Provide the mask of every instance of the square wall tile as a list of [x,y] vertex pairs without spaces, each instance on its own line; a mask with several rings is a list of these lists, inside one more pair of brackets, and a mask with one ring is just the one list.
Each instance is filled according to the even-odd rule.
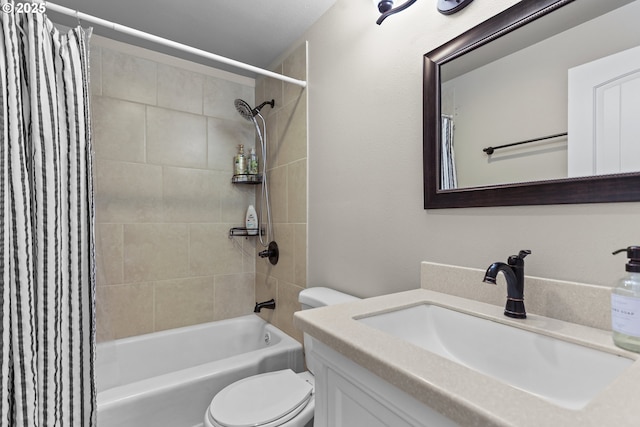
[[189,249],[190,256],[189,261],[189,267],[190,275],[195,276],[206,276],[237,273],[242,272],[242,257],[243,253],[242,244],[237,241],[237,238],[231,239],[228,238],[229,229],[235,225],[227,224],[191,224],[189,227],[190,232]]
[[208,118],[207,126],[208,158],[208,168],[214,170],[223,171],[229,174],[229,180],[234,171],[234,157],[238,152],[238,145],[243,144],[246,154],[248,155],[252,147],[257,147],[255,139],[256,132],[253,123],[246,121],[240,122],[222,119]]
[[156,88],[157,70],[155,62],[123,53],[104,48],[102,48],[102,95],[151,105],[156,105]]
[[158,106],[198,114],[202,114],[203,108],[203,92],[204,76],[198,73],[193,72],[162,64],[158,64],[158,77],[157,88]]
[[290,53],[284,60],[282,64],[282,69],[284,74],[291,77],[302,80],[305,80],[307,76],[307,46],[306,42],[303,42]]
[[307,113],[306,102],[306,94],[304,94],[295,102],[289,103],[278,112],[278,128],[279,136],[277,154],[274,165],[284,165],[307,157],[307,126],[306,117]]
[[153,286],[149,284],[134,284],[130,285],[103,286],[97,288],[96,297],[96,303],[97,309],[96,320],[98,334],[97,341],[104,341],[149,333],[154,331],[153,295],[154,291]]
[[255,303],[255,289],[254,287],[255,275],[251,273],[245,273],[243,274],[219,275],[215,277],[215,298],[214,307],[215,320],[227,319],[252,313]]
[[288,165],[287,170],[287,205],[288,213],[287,218],[289,223],[306,223],[307,219],[307,160],[303,159]]
[[259,216],[259,207],[255,200],[256,191],[260,191],[260,187],[256,185],[239,185],[230,183],[229,175],[225,174],[220,174],[224,176],[219,178],[220,194],[219,194],[222,213],[222,222],[236,224],[233,226],[244,227],[245,224],[246,214],[249,204],[254,206]]
[[[284,106],[283,86],[283,82],[280,80],[267,77],[263,77],[261,80],[263,91],[263,100],[255,99],[258,104],[265,101],[269,101],[273,98],[275,102],[275,106],[274,111],[270,109],[264,112],[268,115],[278,110]],[[282,74],[282,68],[283,67],[279,66],[273,69],[274,72]]]
[[161,219],[162,211],[162,168],[158,166],[102,160],[97,160],[95,164],[96,188],[95,198],[96,202],[96,216],[97,222],[126,223],[154,222]]
[[252,237],[248,237],[246,238],[242,238],[243,263],[243,267],[242,271],[246,273],[255,273],[256,269],[257,252],[255,248],[260,247],[261,250],[262,248],[259,242],[258,238]]
[[307,273],[307,224],[293,224],[294,234],[294,283],[299,286],[303,287],[303,288],[307,286],[307,279],[306,281]]
[[[219,173],[207,170],[171,167],[165,167],[163,173],[163,218],[165,222],[200,223],[219,222],[221,215],[221,194],[223,186]],[[227,179],[223,184],[230,185]]]
[[[283,62],[283,74],[300,80],[307,80],[307,54],[306,43],[303,43],[295,49]],[[299,98],[306,89],[290,83],[283,83],[284,91],[284,103],[287,104]]]
[[[255,278],[255,296],[256,302],[266,301],[270,299],[277,299],[278,280],[263,273],[256,273]],[[275,320],[274,310],[262,310],[258,315],[266,321],[270,322]],[[277,301],[276,306],[277,308]]]
[[126,282],[138,282],[164,279],[181,278],[188,276],[189,256],[189,241],[188,226],[184,224],[124,224],[124,278]]
[[255,298],[257,302],[261,301],[265,301],[273,298],[274,300],[277,296],[277,286],[278,282],[277,279],[270,277],[264,273],[256,273],[255,278]]
[[202,116],[155,107],[147,107],[147,119],[146,123],[147,141],[147,163],[197,168],[207,168],[207,123],[206,118]]
[[91,45],[90,48],[90,64],[89,75],[91,94],[96,95],[102,95],[102,49],[99,47]]
[[[266,77],[259,77],[255,82],[255,89],[254,94],[255,92],[255,99],[265,99],[267,98],[265,94]],[[279,104],[276,104],[275,108],[279,108]]]
[[289,335],[301,342],[303,341],[302,332],[297,329],[293,324],[293,313],[301,309],[298,299],[299,293],[305,288],[283,281],[279,281],[276,302],[275,325]]
[[206,76],[204,84],[204,104],[203,111],[206,116],[235,121],[239,122],[246,121],[236,110],[234,103],[235,99],[241,99],[248,103],[252,108],[254,105],[254,88],[214,77]]
[[274,112],[274,113],[266,117],[266,125],[268,130],[267,161],[267,170],[272,169],[275,167],[279,166],[278,160],[282,146],[280,143],[280,133],[278,127],[280,123],[278,119],[278,112]]
[[132,162],[145,162],[145,106],[142,104],[94,95],[92,101],[92,118],[93,136],[96,158],[101,159],[118,160]]
[[214,321],[214,277],[200,277],[193,278],[161,281],[155,284],[155,330],[157,331]]
[[287,166],[270,169],[268,177],[269,187],[269,196],[271,204],[272,217],[274,223],[284,223],[288,222],[288,207],[287,203],[288,187],[287,177],[288,179]]
[[122,284],[124,279],[123,266],[123,228],[122,224],[102,224],[98,223],[95,228],[96,234],[96,284],[99,286],[117,284]]
[[290,224],[275,224],[274,229],[275,239],[278,245],[279,253],[279,258],[278,263],[274,266],[269,263],[268,259],[259,259],[258,263],[267,267],[269,275],[281,281],[293,283],[294,277],[295,251],[294,242],[294,225]]

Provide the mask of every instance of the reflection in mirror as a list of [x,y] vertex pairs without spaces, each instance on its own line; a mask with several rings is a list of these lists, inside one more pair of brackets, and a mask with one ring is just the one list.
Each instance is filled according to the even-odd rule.
[[[472,203],[453,203],[457,206],[478,206],[524,204],[538,204],[535,200],[500,200],[500,189],[518,187],[517,194],[532,194],[532,188],[543,183],[583,180],[593,176],[616,174],[631,174],[640,171],[640,96],[640,32],[636,29],[640,14],[640,0],[523,0],[511,8],[426,55],[425,64],[425,207],[451,207],[451,203],[427,203],[440,195],[466,190],[484,193],[485,202],[476,194]],[[539,204],[604,201],[594,198],[567,200],[540,197]],[[428,177],[438,169],[436,188],[432,188],[435,180]],[[549,184],[544,191],[552,191]]]
[[[579,1],[574,2],[505,36],[500,41],[504,50],[511,53],[495,59],[485,49],[495,51],[494,42],[441,66],[441,114],[453,117],[454,125],[453,135],[458,185],[464,187],[564,178],[569,176],[569,164],[574,163],[572,176],[639,171],[640,165],[611,165],[601,171],[592,169],[590,163],[600,164],[620,150],[620,141],[624,150],[624,141],[606,140],[601,143],[611,145],[610,149],[602,148],[603,159],[582,158],[580,151],[590,149],[583,146],[585,141],[575,141],[573,131],[564,136],[572,126],[592,126],[588,110],[580,114],[573,110],[582,107],[582,92],[590,93],[604,82],[586,80],[578,75],[589,75],[602,66],[600,58],[610,57],[610,67],[622,66],[603,77],[608,87],[602,94],[604,98],[613,96],[616,90],[631,100],[623,108],[638,109],[640,78],[633,80],[626,77],[635,68],[640,70],[640,64],[615,59],[619,53],[640,44],[640,33],[637,29],[640,3],[635,2],[599,16],[593,17],[613,2],[585,2],[600,8],[595,13]],[[640,135],[632,121],[622,122],[621,134],[640,142]],[[482,149],[536,139],[531,143],[503,148],[488,156]],[[621,113],[612,111],[615,100],[611,99],[609,110],[602,113],[615,116]],[[614,72],[622,77],[623,82],[611,83]],[[632,111],[622,111],[622,116],[633,117]],[[545,139],[540,138],[558,134],[562,136]],[[473,65],[467,55],[475,58]],[[640,58],[640,52],[634,56]]]

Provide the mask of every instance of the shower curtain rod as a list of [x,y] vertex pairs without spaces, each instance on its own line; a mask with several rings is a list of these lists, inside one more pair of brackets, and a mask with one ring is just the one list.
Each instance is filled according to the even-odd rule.
[[56,12],[111,29],[115,31],[140,38],[206,58],[242,69],[303,87],[307,85],[306,81],[296,79],[228,58],[186,45],[163,38],[90,15],[69,8],[45,1],[46,9]]

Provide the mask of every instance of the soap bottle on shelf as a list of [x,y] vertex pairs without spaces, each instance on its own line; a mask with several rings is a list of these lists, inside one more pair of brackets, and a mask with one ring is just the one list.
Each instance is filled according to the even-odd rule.
[[248,173],[252,175],[254,175],[258,174],[258,162],[256,153],[254,148],[251,148],[250,150],[248,166]]
[[253,205],[249,205],[246,213],[245,222],[245,226],[247,230],[247,234],[252,236],[258,234],[258,217],[255,209]]
[[247,161],[246,157],[244,153],[244,145],[240,144],[238,147],[238,152],[234,159],[234,175],[243,175],[247,174]]
[[640,246],[630,246],[630,247],[612,252],[615,254],[626,251],[628,259],[626,266],[627,275],[618,281],[612,292],[611,299],[611,310],[613,337],[614,343],[619,347],[636,352],[640,352]]

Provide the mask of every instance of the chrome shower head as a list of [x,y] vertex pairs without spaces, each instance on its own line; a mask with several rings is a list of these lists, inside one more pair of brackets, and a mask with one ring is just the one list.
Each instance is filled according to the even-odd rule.
[[269,105],[273,108],[275,105],[275,100],[273,99],[270,101],[266,101],[261,104],[253,109],[250,106],[247,102],[241,99],[235,99],[234,104],[236,109],[241,116],[247,120],[252,120],[252,118],[256,116],[265,105]]

